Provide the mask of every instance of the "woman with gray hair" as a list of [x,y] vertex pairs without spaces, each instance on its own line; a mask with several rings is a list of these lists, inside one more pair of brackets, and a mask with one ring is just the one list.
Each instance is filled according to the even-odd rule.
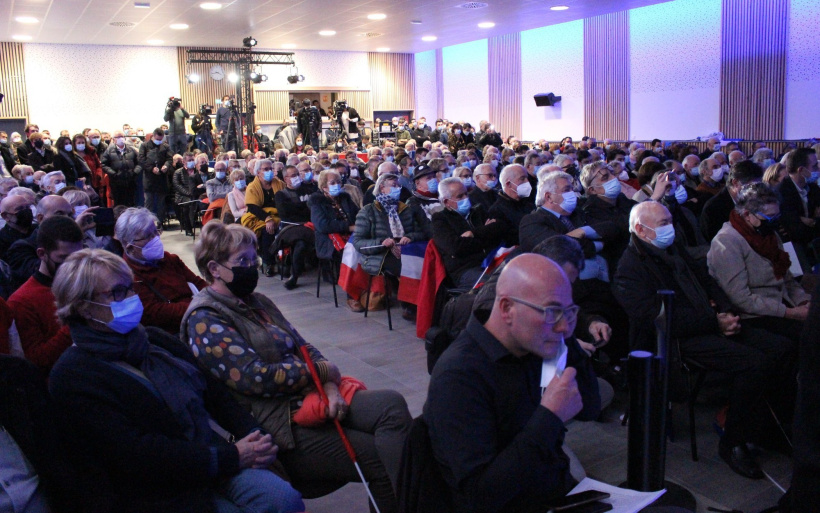
[[[374,190],[375,196],[374,202],[363,207],[359,212],[355,220],[354,248],[365,257],[361,267],[372,276],[382,271],[394,280],[398,280],[401,270],[401,246],[417,241],[426,240],[423,229],[414,211],[399,199],[401,188],[398,183],[398,176],[394,174],[384,174],[377,179]],[[409,318],[414,317],[410,305],[404,305],[403,316]]]
[[56,274],[52,288],[60,321],[69,328],[73,345],[64,352],[49,375],[49,390],[59,410],[60,431],[71,438],[71,456],[86,475],[77,482],[95,483],[85,494],[109,501],[105,508],[114,511],[229,511],[292,512],[305,510],[299,492],[266,468],[276,460],[277,448],[269,434],[262,435],[260,425],[217,383],[200,371],[193,357],[177,339],[140,324],[144,306],[134,291],[134,278],[126,262],[108,251],[86,249],[69,256]]
[[767,169],[770,166],[775,163],[773,152],[771,149],[763,147],[765,148],[760,148],[755,151],[751,159],[755,163],[762,167],[763,169]]
[[172,334],[178,333],[181,320],[190,303],[194,293],[194,289],[199,290],[207,286],[206,282],[187,267],[178,256],[165,251],[160,237],[161,226],[156,216],[146,208],[129,208],[118,217],[115,227],[115,237],[121,244],[124,250],[123,257],[135,276],[134,290],[138,293],[145,309],[142,321],[144,325],[158,327]]
[[743,320],[744,325],[759,328],[788,337],[797,343],[809,310],[810,297],[796,281],[790,271],[791,260],[777,233],[780,210],[777,196],[766,184],[752,183],[742,187],[738,193],[735,208],[730,215],[730,219],[713,239],[707,257],[709,271],[729,297]]

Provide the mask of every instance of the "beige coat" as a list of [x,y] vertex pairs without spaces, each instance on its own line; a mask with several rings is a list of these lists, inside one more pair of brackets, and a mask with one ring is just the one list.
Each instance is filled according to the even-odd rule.
[[[796,281],[789,271],[783,279],[776,280],[771,262],[753,250],[739,232],[727,221],[712,241],[707,257],[707,261],[710,274],[727,294],[742,318],[762,316],[785,317],[786,307],[794,307],[811,298]],[[782,250],[782,243],[778,240],[778,245]]]

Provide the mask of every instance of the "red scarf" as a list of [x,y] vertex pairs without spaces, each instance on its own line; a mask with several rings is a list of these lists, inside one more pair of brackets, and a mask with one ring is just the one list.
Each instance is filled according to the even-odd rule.
[[733,228],[735,228],[748,243],[754,251],[771,262],[773,267],[775,278],[779,280],[783,279],[791,264],[789,254],[779,248],[777,235],[773,232],[764,237],[756,232],[734,209],[730,214],[730,222]]

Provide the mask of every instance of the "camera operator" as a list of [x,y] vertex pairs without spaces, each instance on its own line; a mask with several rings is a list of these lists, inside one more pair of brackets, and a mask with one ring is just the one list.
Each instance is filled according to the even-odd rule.
[[210,119],[210,115],[212,112],[212,106],[205,104],[200,106],[199,113],[192,118],[192,129],[195,134],[195,146],[208,155],[209,161],[213,156],[213,139],[212,134],[213,126]]
[[190,117],[188,113],[181,105],[181,99],[177,98],[171,97],[166,105],[164,119],[168,124],[168,143],[173,152],[181,154],[187,152],[188,140],[184,121]]
[[348,140],[352,143],[356,143],[360,150],[359,131],[358,126],[359,116],[358,112],[347,104],[346,100],[337,101],[336,109],[337,121],[343,131],[347,133]]
[[311,105],[310,99],[305,98],[302,103],[303,107],[300,109],[298,119],[299,127],[299,131],[305,141],[309,141],[314,148],[319,148],[319,141],[322,125],[321,116],[317,108]]
[[237,124],[238,120],[233,96],[225,95],[222,99],[221,107],[217,110],[216,119],[216,128],[219,133],[224,151],[236,151],[237,145]]

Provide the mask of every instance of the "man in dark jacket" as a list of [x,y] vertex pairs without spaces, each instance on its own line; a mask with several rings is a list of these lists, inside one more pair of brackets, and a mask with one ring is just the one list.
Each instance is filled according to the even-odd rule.
[[195,147],[206,153],[210,160],[213,156],[213,138],[212,134],[213,126],[211,122],[210,117],[205,109],[200,109],[199,113],[192,118],[191,128],[195,135]]
[[321,116],[317,108],[311,105],[311,101],[307,98],[302,101],[303,107],[300,109],[298,117],[299,131],[305,141],[309,141],[312,147],[318,150],[319,146],[319,139],[322,127]]
[[508,248],[519,244],[519,227],[523,218],[535,209],[534,203],[526,200],[533,192],[527,177],[527,173],[524,167],[515,163],[504,168],[501,174],[500,180],[502,188],[494,205],[490,208],[489,217],[501,222],[505,227],[505,244]]
[[[569,471],[569,460],[563,449],[565,423],[571,419],[588,420],[596,418],[600,412],[600,397],[595,376],[571,335],[575,326],[578,308],[572,301],[572,289],[566,275],[558,265],[543,256],[530,254],[517,257],[508,264],[498,280],[493,308],[486,320],[473,315],[464,331],[443,354],[434,367],[423,415],[428,425],[433,453],[448,486],[456,512],[497,511],[545,511],[550,500],[566,495],[576,483]],[[540,381],[545,364],[555,375],[546,385]],[[566,368],[559,363],[566,351]]]
[[808,148],[793,150],[787,157],[786,164],[789,174],[780,184],[777,189],[780,203],[781,223],[787,235],[794,245],[804,271],[808,271],[816,262],[808,247],[810,242],[820,236],[820,227],[817,222],[820,217],[820,188],[817,183],[819,173],[817,156],[814,151]]
[[186,151],[188,144],[188,140],[185,126],[185,122],[190,116],[177,99],[171,99],[165,109],[164,119],[168,124],[168,136],[167,141],[169,145],[174,153],[181,154]]
[[647,201],[634,207],[630,220],[631,242],[621,260],[615,277],[613,291],[618,301],[630,314],[630,345],[632,350],[653,350],[656,344],[655,319],[660,311],[661,303],[657,290],[674,290],[670,349],[680,348],[681,356],[694,360],[707,369],[731,374],[730,404],[725,423],[725,432],[720,441],[719,454],[737,474],[753,479],[764,478],[758,463],[745,444],[755,440],[757,421],[762,416],[763,392],[777,390],[776,377],[786,383],[789,377],[786,367],[787,354],[794,343],[765,331],[742,326],[739,317],[732,313],[730,300],[704,268],[694,262],[682,246],[674,243],[675,239],[672,216],[661,203]]
[[13,196],[9,196],[0,201],[0,214],[5,222],[5,226],[0,231],[0,260],[6,259],[6,252],[15,241],[29,237],[33,230],[33,213],[31,209],[32,203],[26,196],[18,195]]
[[291,248],[291,276],[285,283],[285,287],[290,290],[297,286],[297,280],[304,270],[305,260],[309,253],[314,248],[315,238],[313,230],[304,226],[312,218],[308,204],[308,198],[317,190],[315,185],[303,182],[298,170],[295,166],[286,166],[283,178],[286,185],[285,189],[276,192],[275,197],[276,206],[281,222],[279,238],[283,244]]
[[[34,131],[31,135],[29,140],[23,145],[18,148],[18,157],[27,144],[33,148],[26,155],[26,160],[25,164],[31,166],[35,171],[42,170],[44,166],[54,163],[55,157],[55,153],[50,148],[46,146],[43,135],[39,132]],[[21,165],[23,163],[21,158]]]
[[13,152],[8,140],[8,134],[4,131],[0,131],[0,159],[2,160],[6,172],[10,177],[12,168],[17,164],[13,155]]
[[146,207],[154,213],[162,224],[165,220],[166,210],[165,200],[169,190],[168,174],[173,172],[173,153],[167,143],[162,141],[164,134],[162,129],[156,128],[150,139],[140,146],[138,161],[140,167],[143,171],[143,182]]
[[426,123],[426,118],[423,117],[418,120],[418,124],[410,130],[410,134],[411,138],[415,140],[420,147],[426,142],[430,140],[431,131],[430,127]]
[[500,149],[503,143],[501,136],[495,131],[494,126],[488,123],[485,131],[478,140],[477,143],[478,148],[483,152],[484,147],[489,145],[494,147]]
[[[30,138],[32,134],[40,132],[37,124],[30,124],[25,127],[25,139],[22,145],[17,148],[16,153],[19,164],[30,165],[28,158],[29,154],[34,150],[35,146]],[[44,143],[38,149],[43,150]],[[41,136],[40,141],[43,142]],[[35,168],[36,171],[39,168]]]
[[445,208],[432,216],[432,238],[443,259],[448,276],[460,287],[472,288],[483,272],[481,265],[485,257],[503,241],[504,226],[493,219],[487,217],[486,211],[482,205],[471,206],[466,189],[460,178],[451,177],[442,181],[439,187],[439,198]]
[[138,180],[142,180],[141,174],[142,170],[138,163],[137,151],[125,143],[125,137],[123,131],[117,130],[113,134],[113,142],[101,156],[101,163],[103,170],[109,178],[110,187],[115,206],[123,205],[129,207],[135,206],[135,194]]
[[751,160],[739,162],[732,166],[726,180],[726,187],[711,198],[707,200],[703,207],[700,218],[700,228],[707,242],[711,241],[724,224],[729,221],[730,212],[734,209],[736,196],[741,187],[749,183],[761,182],[763,174],[763,169]]
[[494,205],[498,196],[497,184],[498,186],[498,176],[496,172],[490,164],[479,164],[475,169],[473,173],[473,179],[476,186],[467,194],[473,205],[483,205],[487,212]]
[[217,111],[216,118],[216,129],[221,138],[222,144],[224,151],[235,151],[237,142],[237,118],[233,106],[233,101],[229,95],[225,95],[222,99],[222,103]]

